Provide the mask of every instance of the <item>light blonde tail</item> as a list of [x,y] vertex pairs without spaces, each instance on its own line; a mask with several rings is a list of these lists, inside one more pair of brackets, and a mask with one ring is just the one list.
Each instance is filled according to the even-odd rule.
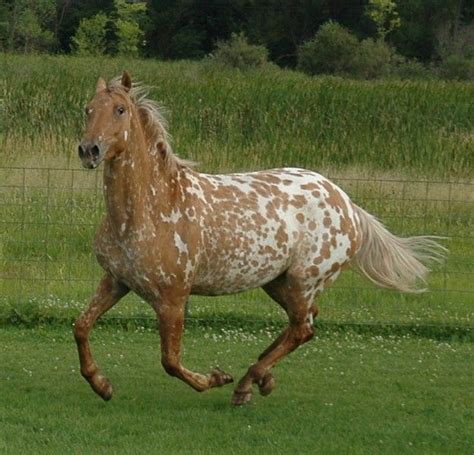
[[448,250],[435,241],[440,237],[426,236],[420,236],[401,238],[392,234],[374,217],[359,207],[355,206],[356,213],[359,217],[362,236],[361,248],[353,259],[353,264],[367,277],[378,286],[411,293],[422,292],[427,289],[419,286],[426,283],[426,277],[429,271],[426,265],[432,262],[441,262]]

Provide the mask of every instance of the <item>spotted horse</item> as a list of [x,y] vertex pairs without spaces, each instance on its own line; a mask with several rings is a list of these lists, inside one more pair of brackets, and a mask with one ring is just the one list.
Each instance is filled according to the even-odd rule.
[[342,270],[352,265],[379,286],[416,293],[428,270],[424,263],[442,256],[443,250],[431,236],[400,238],[391,234],[375,218],[353,203],[345,193],[332,182],[315,172],[292,168],[222,175],[212,175],[196,172],[189,162],[179,159],[172,151],[166,123],[159,105],[147,98],[144,89],[132,83],[129,73],[107,83],[101,78],[97,83],[95,96],[86,108],[87,126],[78,150],[83,166],[92,169],[104,162],[103,181],[106,215],[96,234],[94,248],[96,256],[105,273],[87,310],[77,319],[74,329],[80,360],[81,373],[96,393],[107,401],[112,397],[112,386],[99,370],[91,352],[88,338],[94,322],[131,290],[151,305],[156,313],[161,341],[162,364],[167,373],[182,380],[199,392],[233,382],[232,376],[216,368],[206,375],[187,370],[181,362],[181,340],[183,332],[185,305],[190,294],[205,295],[223,295],[260,287],[286,311],[290,324],[260,356],[236,385],[231,401],[237,406],[251,401],[253,384],[257,384],[261,395],[268,395],[276,385],[271,369],[282,358],[314,336],[313,320],[319,312],[314,299],[336,279]]

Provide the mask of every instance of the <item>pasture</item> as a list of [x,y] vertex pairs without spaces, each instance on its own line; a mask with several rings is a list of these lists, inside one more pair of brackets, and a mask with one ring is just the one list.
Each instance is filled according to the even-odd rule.
[[[196,453],[252,453],[256,451],[284,453],[470,453],[474,442],[472,428],[474,398],[472,388],[472,344],[440,341],[408,336],[363,336],[352,332],[338,333],[319,333],[315,339],[292,354],[275,369],[277,387],[270,397],[255,396],[250,406],[237,408],[230,405],[231,386],[198,394],[179,381],[168,377],[159,364],[159,337],[149,330],[126,331],[114,328],[97,328],[91,340],[99,362],[114,384],[117,394],[107,404],[95,395],[80,375],[70,329],[47,327],[24,330],[10,327],[0,331],[0,353],[2,360],[0,379],[0,451],[7,453],[59,453],[66,449],[72,453],[135,453],[139,452]],[[209,327],[189,330],[185,337],[185,360],[190,367],[202,370],[219,365],[237,377],[245,372],[249,362],[277,335],[273,330],[218,329]]]
[[[262,72],[228,70],[200,62],[164,62],[62,57],[0,55],[0,391],[0,451],[54,453],[68,448],[75,453],[108,451],[126,453],[149,450],[246,453],[251,451],[361,453],[374,452],[469,453],[472,448],[472,317],[474,258],[472,230],[474,210],[473,155],[474,85],[465,83],[387,81],[367,82],[328,78],[313,79],[294,72],[270,68]],[[150,96],[166,104],[176,154],[200,162],[199,171],[228,172],[292,165],[315,169],[338,183],[356,203],[381,219],[391,231],[400,235],[434,234],[449,237],[443,243],[451,250],[446,262],[435,267],[429,281],[430,292],[419,295],[404,295],[375,288],[353,272],[345,272],[321,298],[317,337],[284,360],[275,370],[277,388],[268,399],[256,395],[250,407],[237,409],[230,407],[231,386],[199,394],[166,375],[159,362],[159,337],[154,333],[153,311],[136,297],[128,296],[107,315],[93,334],[92,343],[98,362],[115,385],[116,393],[111,403],[100,402],[80,375],[70,326],[92,294],[101,272],[90,250],[94,232],[103,212],[101,171],[83,171],[77,157],[77,145],[84,126],[84,106],[92,95],[98,75],[110,78],[125,69],[151,87]],[[191,297],[188,310],[188,329],[184,342],[186,363],[200,372],[219,365],[238,379],[286,321],[282,311],[259,290],[222,298]]]

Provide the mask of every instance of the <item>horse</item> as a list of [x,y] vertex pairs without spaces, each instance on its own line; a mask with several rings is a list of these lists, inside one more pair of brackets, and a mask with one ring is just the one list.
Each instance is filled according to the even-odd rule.
[[96,393],[106,401],[112,397],[112,385],[100,371],[92,355],[89,344],[89,335],[95,321],[131,290],[150,304],[156,313],[161,344],[161,363],[167,373],[178,378],[200,392],[233,382],[232,376],[217,368],[205,375],[185,369],[181,361],[181,342],[184,324],[185,306],[189,295],[223,295],[260,287],[287,313],[289,325],[247,370],[234,389],[232,403],[240,406],[251,401],[254,383],[263,396],[270,394],[276,385],[271,369],[277,362],[314,336],[314,319],[318,314],[318,307],[314,300],[350,265],[379,286],[406,292],[420,292],[428,271],[426,264],[443,256],[445,250],[432,236],[398,237],[392,234],[374,217],[352,202],[342,189],[318,173],[303,169],[285,168],[243,173],[213,175],[196,172],[192,163],[178,158],[173,152],[162,109],[158,103],[149,99],[143,86],[132,83],[129,73],[125,72],[108,83],[101,77],[97,82],[95,95],[86,108],[86,130],[77,151],[84,168],[95,169],[104,161],[103,180],[106,214],[95,236],[94,251],[104,275],[88,307],[76,320],[73,331],[79,355],[81,373]]

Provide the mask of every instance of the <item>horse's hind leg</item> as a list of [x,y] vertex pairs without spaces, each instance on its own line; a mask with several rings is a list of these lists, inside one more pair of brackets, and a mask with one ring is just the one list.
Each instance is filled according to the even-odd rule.
[[107,274],[102,280],[88,308],[76,321],[74,327],[74,334],[78,349],[80,363],[81,373],[91,386],[93,390],[105,400],[109,400],[112,396],[112,387],[108,380],[100,373],[90,350],[89,341],[89,334],[94,324],[100,316],[110,309],[114,305],[128,292],[128,288],[119,283]]
[[[270,394],[273,390],[275,386],[275,381],[271,372],[271,367],[270,367],[259,382],[257,382],[259,389],[260,395],[266,396]],[[277,339],[268,347],[262,352],[258,358],[258,360],[261,360],[268,354],[286,338],[291,328],[287,328],[283,333],[279,335]],[[309,311],[310,317],[314,320],[317,316],[319,312],[318,306],[314,302],[310,307]],[[311,325],[313,321],[309,321]],[[309,341],[310,337],[305,341]]]
[[313,337],[314,331],[311,320],[318,314],[317,306],[311,304],[313,293],[309,292],[311,299],[307,297],[303,287],[295,277],[285,274],[264,287],[265,291],[286,310],[289,318],[289,327],[259,356],[259,360],[249,368],[246,374],[239,382],[234,392],[232,403],[238,405],[244,404],[251,400],[252,392],[252,387],[254,383],[258,384],[261,395],[268,395],[273,390],[275,383],[270,370],[279,360]]

